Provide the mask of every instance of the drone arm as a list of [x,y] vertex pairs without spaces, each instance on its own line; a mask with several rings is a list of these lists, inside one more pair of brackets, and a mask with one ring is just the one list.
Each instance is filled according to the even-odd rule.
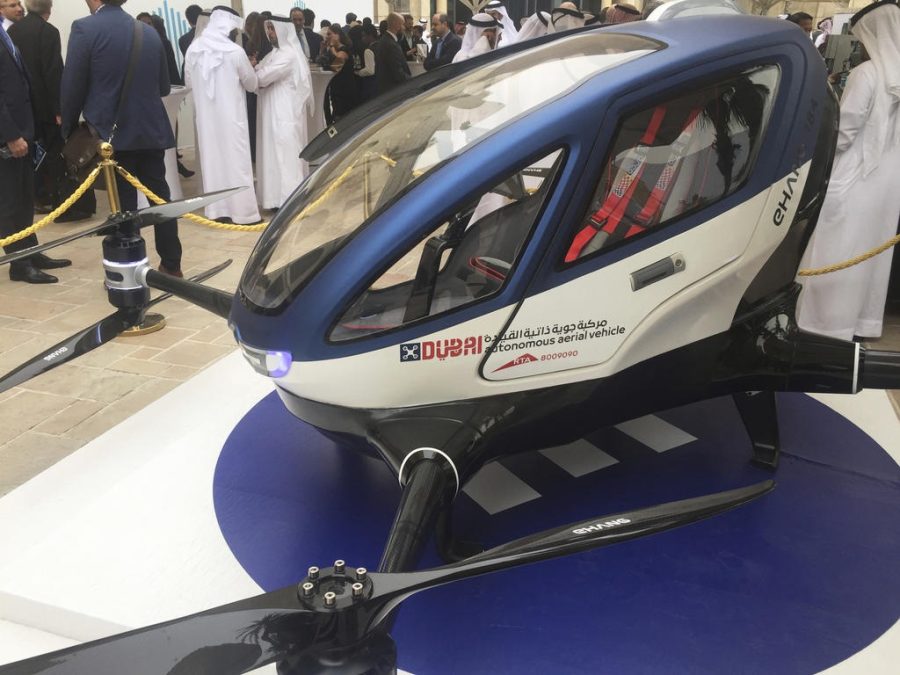
[[455,484],[453,476],[444,465],[446,459],[421,459],[408,471],[408,477],[388,540],[378,569],[382,572],[397,572],[409,569],[416,564],[422,549],[431,534],[439,511],[452,499]]
[[232,294],[191,281],[179,278],[145,267],[139,278],[145,286],[164,291],[198,306],[223,318],[227,319],[229,315],[233,298]]
[[900,352],[862,349],[862,355],[860,367],[860,386],[864,388],[885,389],[900,389]]

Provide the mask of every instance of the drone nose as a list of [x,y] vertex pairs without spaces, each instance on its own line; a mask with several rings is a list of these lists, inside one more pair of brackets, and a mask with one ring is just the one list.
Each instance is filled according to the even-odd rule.
[[290,352],[273,350],[265,350],[254,348],[242,342],[239,342],[243,355],[253,368],[257,372],[267,377],[273,378],[280,378],[286,376],[290,369],[292,364],[292,357]]

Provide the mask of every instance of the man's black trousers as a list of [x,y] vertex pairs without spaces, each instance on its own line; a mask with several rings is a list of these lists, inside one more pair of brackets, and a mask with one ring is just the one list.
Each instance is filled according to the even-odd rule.
[[[0,235],[5,238],[32,225],[34,216],[34,167],[31,155],[29,152],[24,158],[0,159]],[[13,253],[37,245],[37,237],[33,234],[4,248],[5,253]]]
[[[158,196],[168,201],[170,197],[170,191],[165,176],[164,150],[124,150],[115,152],[114,159],[130,173],[136,177],[147,187]],[[177,221],[173,219],[154,226],[156,249],[164,266],[170,270],[179,270],[181,266],[182,248],[178,235]],[[137,191],[117,173],[117,181],[122,210],[137,210]]]

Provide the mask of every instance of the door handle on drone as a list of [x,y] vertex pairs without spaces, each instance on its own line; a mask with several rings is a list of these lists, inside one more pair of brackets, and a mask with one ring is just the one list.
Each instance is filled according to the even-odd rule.
[[670,276],[676,273],[684,271],[686,267],[686,263],[682,254],[678,253],[660,260],[631,273],[631,286],[633,291],[637,291],[647,286]]

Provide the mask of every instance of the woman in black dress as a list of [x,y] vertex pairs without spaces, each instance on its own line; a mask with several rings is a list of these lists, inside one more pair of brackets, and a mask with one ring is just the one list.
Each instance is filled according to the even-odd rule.
[[358,95],[356,79],[354,75],[354,60],[352,54],[352,47],[349,39],[339,26],[334,25],[329,28],[325,41],[325,50],[319,61],[323,68],[336,73],[329,83],[327,99],[330,103],[330,112],[326,104],[326,121],[330,124],[344,116],[358,105]]

